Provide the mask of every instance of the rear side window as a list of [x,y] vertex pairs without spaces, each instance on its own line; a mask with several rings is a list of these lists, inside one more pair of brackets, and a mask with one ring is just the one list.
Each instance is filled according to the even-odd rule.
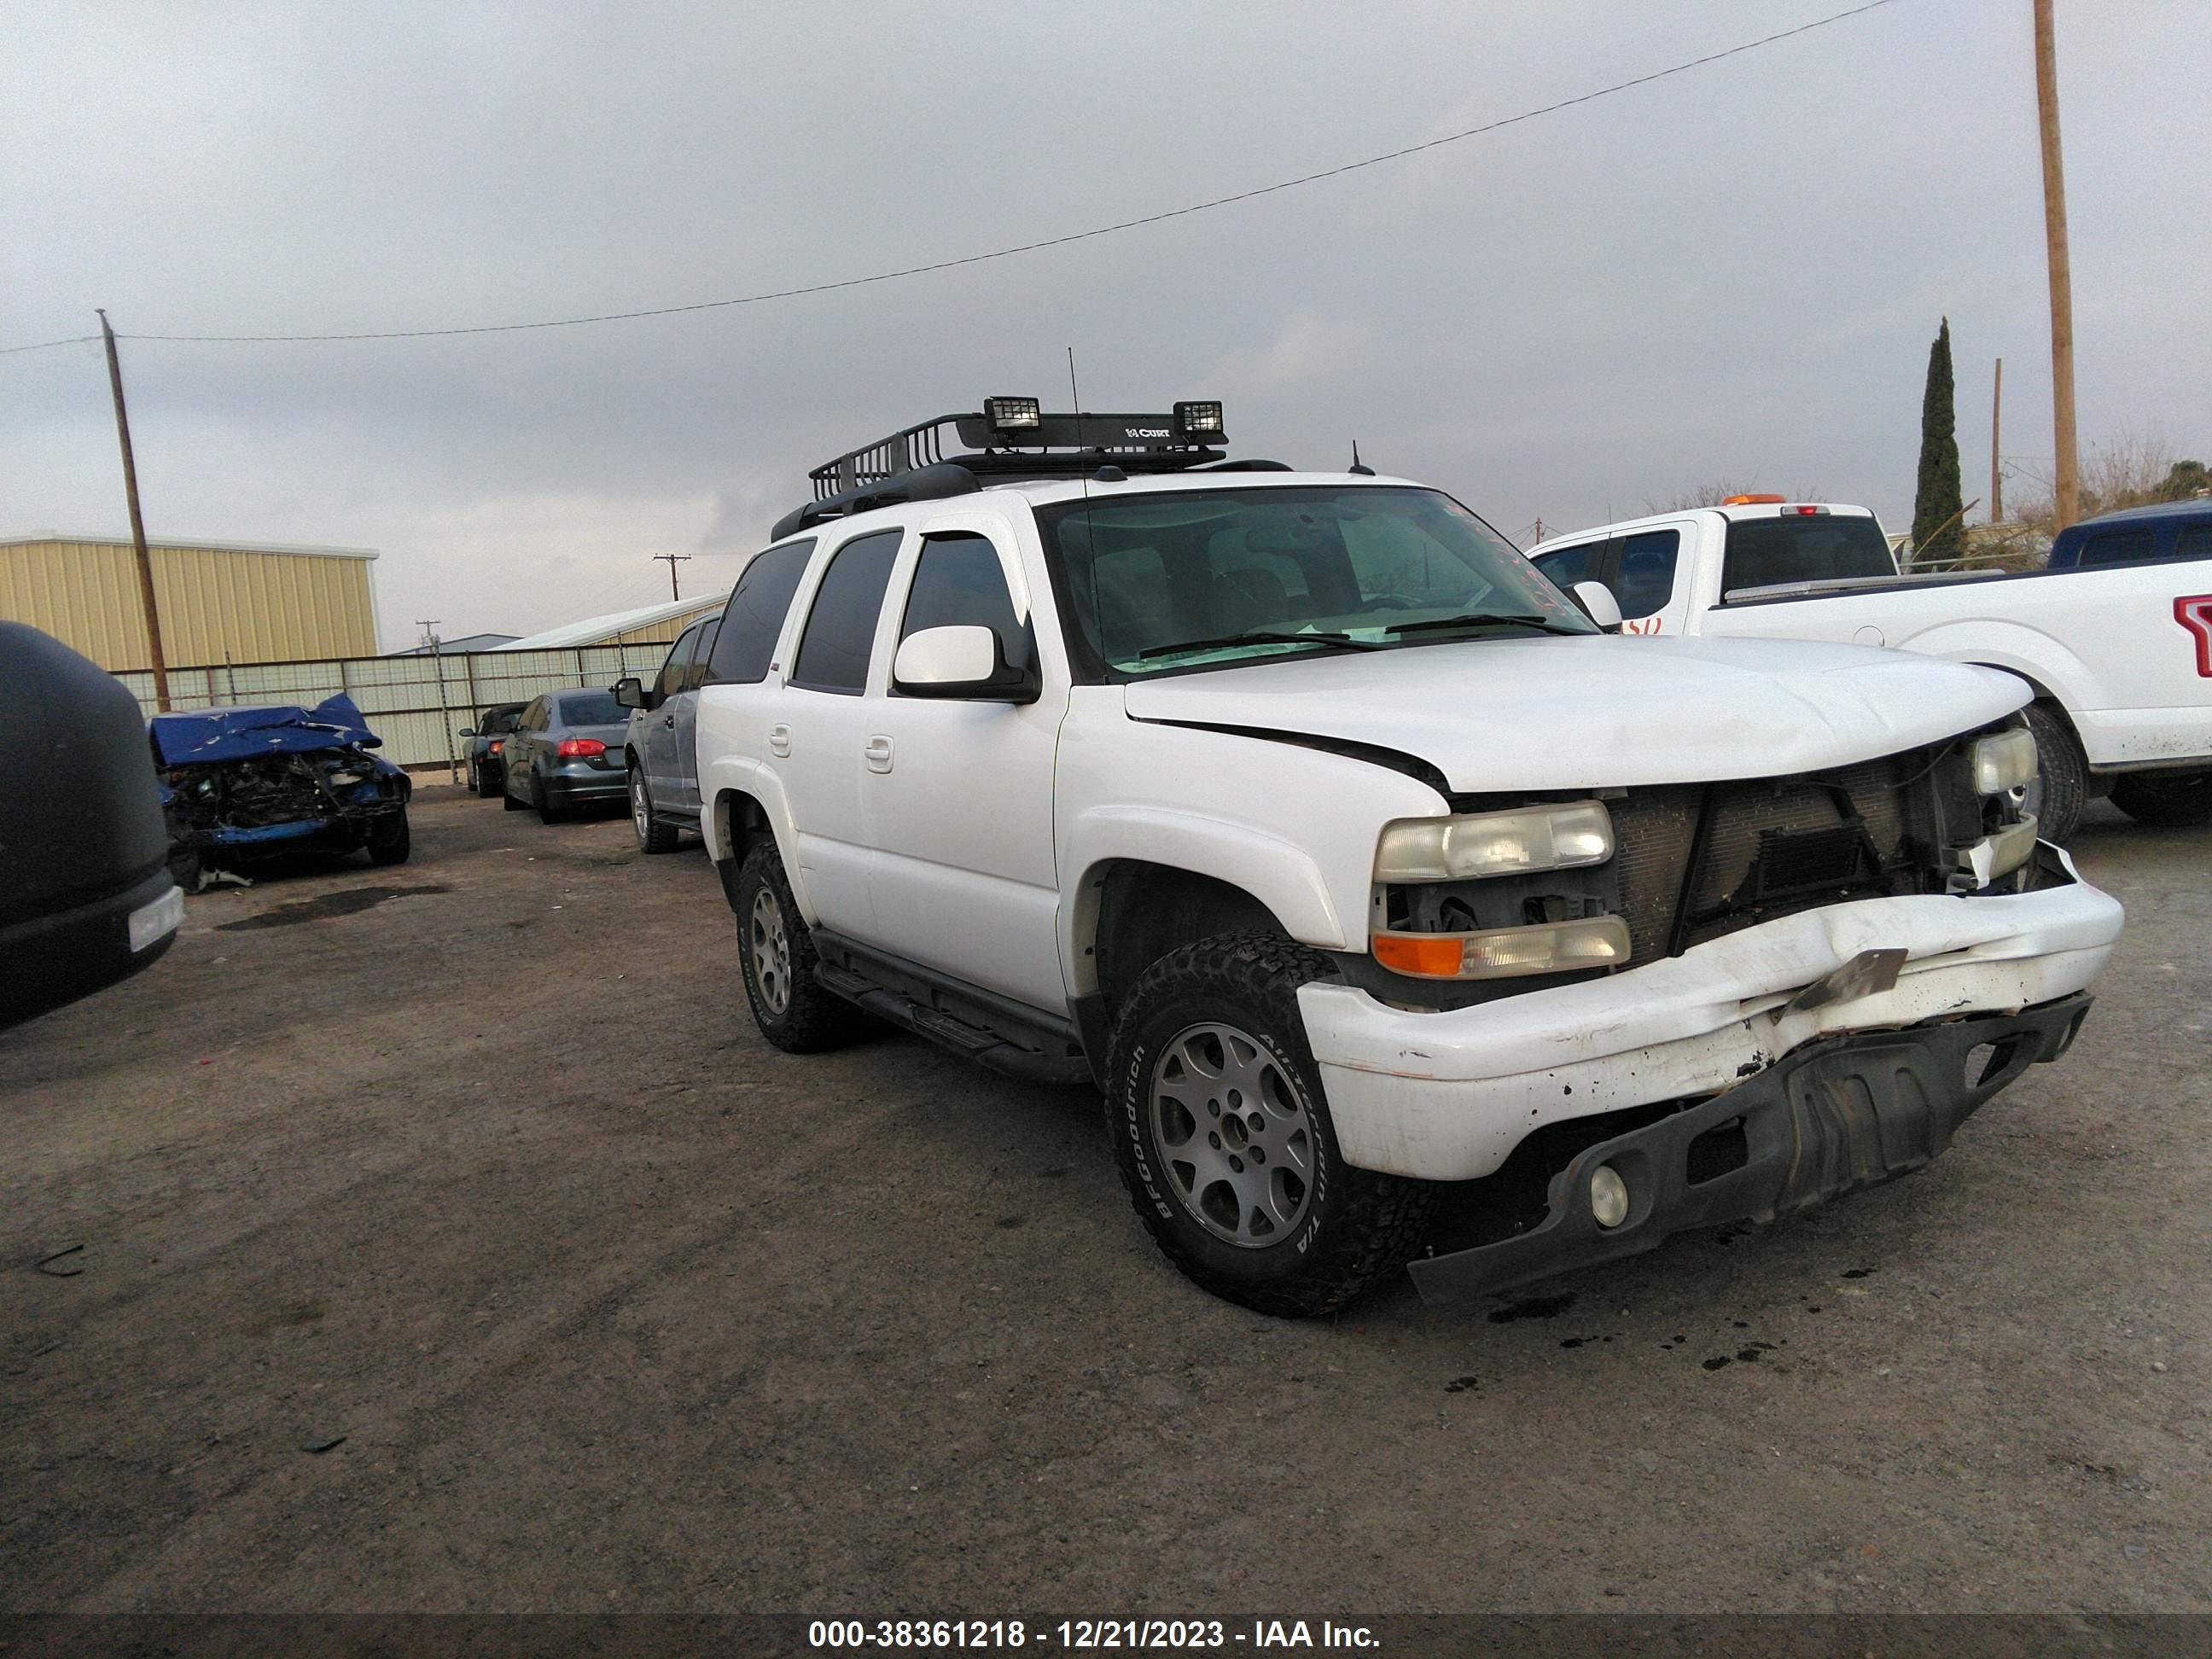
[[1650,617],[1666,607],[1674,592],[1680,538],[1679,531],[1669,529],[1648,532],[1626,537],[1620,540],[1618,574],[1612,587],[1624,620]]
[[2136,530],[2112,530],[2091,534],[2084,539],[2076,562],[2081,566],[2103,565],[2150,559],[2155,556],[2154,531],[2145,528]]
[[816,592],[793,666],[791,683],[804,689],[855,696],[864,690],[874,636],[891,569],[903,532],[895,529],[864,536],[845,544],[835,553]]
[[1872,518],[1826,514],[1735,520],[1729,526],[1723,584],[1723,598],[1736,590],[1814,580],[1893,576],[1896,570],[1885,538]]
[[968,624],[990,628],[998,638],[1006,662],[1019,666],[1027,655],[1026,633],[1016,618],[999,556],[991,541],[977,533],[960,532],[929,536],[925,539],[908,594],[900,634],[901,640],[926,629]]
[[702,683],[752,684],[765,678],[794,592],[815,544],[811,538],[778,546],[762,553],[749,564],[734,586],[708,657]]
[[2185,559],[2212,557],[2212,522],[2184,526],[2177,538],[2175,557]]

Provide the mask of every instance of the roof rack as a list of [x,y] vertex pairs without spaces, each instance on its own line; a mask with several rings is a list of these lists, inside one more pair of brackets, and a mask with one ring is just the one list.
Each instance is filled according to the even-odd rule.
[[985,477],[995,481],[1069,479],[1087,476],[1109,463],[1126,474],[1171,472],[1224,465],[1222,405],[1218,402],[1179,402],[1167,414],[1045,413],[1034,398],[986,398],[981,412],[940,415],[844,453],[810,471],[815,499],[787,514],[775,527],[776,540],[826,520],[896,502],[949,497],[978,489]]

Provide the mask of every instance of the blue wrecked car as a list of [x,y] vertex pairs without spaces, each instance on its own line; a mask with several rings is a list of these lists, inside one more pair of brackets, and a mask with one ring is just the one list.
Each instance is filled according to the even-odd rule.
[[170,870],[179,885],[191,892],[204,886],[210,874],[275,852],[316,849],[343,854],[365,848],[375,866],[404,863],[410,848],[407,810],[413,786],[403,769],[373,751],[382,745],[349,697],[339,694],[310,708],[288,705],[219,708],[155,715],[148,725],[168,835]]

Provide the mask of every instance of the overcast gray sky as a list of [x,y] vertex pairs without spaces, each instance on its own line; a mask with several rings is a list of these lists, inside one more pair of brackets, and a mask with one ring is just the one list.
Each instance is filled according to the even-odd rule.
[[[125,343],[144,509],[152,534],[373,546],[386,647],[435,617],[446,633],[524,632],[666,594],[665,552],[688,553],[686,591],[721,585],[830,453],[1001,391],[1066,403],[1065,347],[1076,347],[1086,407],[1113,410],[1222,397],[1236,450],[1333,468],[1349,455],[1446,487],[1510,533],[1622,517],[1717,477],[1870,504],[1897,528],[1909,521],[1926,349],[1943,313],[1954,331],[1966,494],[1986,494],[1990,361],[2006,359],[2006,452],[2048,463],[2050,364],[2028,0],[1901,0],[1869,14],[1713,66],[1346,177],[1073,246],[840,293],[588,328],[348,344]],[[1513,114],[1827,15],[1850,0],[1550,0],[1538,3],[753,4],[25,3],[0,11],[0,346],[84,332],[103,304],[125,335],[441,328],[684,304],[961,257],[1267,184]],[[2197,0],[2057,0],[2084,445],[2148,434],[2210,459],[2211,9]],[[97,346],[0,356],[0,531],[124,528],[118,465]]]

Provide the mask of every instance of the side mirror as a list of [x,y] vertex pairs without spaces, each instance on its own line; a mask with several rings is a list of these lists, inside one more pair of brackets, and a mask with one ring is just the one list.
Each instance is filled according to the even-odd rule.
[[621,678],[611,690],[618,705],[628,709],[642,709],[649,707],[641,681],[634,676]]
[[458,735],[462,738],[473,738],[478,734],[476,726],[469,726],[459,729]]
[[1036,701],[1042,692],[1037,676],[1030,667],[1016,668],[1007,663],[999,636],[993,629],[973,624],[944,626],[920,630],[901,643],[893,661],[893,689],[908,697],[1027,703]]
[[1585,614],[1604,631],[1617,634],[1621,630],[1623,619],[1616,598],[1603,584],[1592,580],[1584,580],[1572,584],[1571,596]]

